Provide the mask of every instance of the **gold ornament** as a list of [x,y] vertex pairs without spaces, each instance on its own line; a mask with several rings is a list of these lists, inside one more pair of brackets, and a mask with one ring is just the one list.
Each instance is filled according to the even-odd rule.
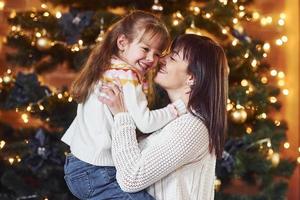
[[230,112],[230,117],[233,122],[239,124],[241,124],[245,122],[247,118],[247,113],[244,108],[245,107],[239,107],[235,109]]
[[219,179],[215,179],[214,184],[214,189],[217,191],[219,191],[221,187],[221,180]]
[[280,162],[280,157],[279,153],[274,153],[271,155],[271,159],[272,165],[273,167],[277,167]]
[[39,39],[38,37],[36,44],[38,49],[41,50],[48,50],[52,45],[50,44],[52,44],[50,40],[48,38],[44,37],[40,37]]

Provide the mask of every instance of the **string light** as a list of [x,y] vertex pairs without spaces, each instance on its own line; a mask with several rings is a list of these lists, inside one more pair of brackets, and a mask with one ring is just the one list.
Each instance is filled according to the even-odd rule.
[[269,52],[270,48],[270,43],[264,43],[263,47],[264,51]]
[[55,15],[57,19],[60,19],[62,17],[62,13],[59,11],[57,11]]
[[282,92],[286,97],[289,93],[289,90],[287,89],[283,89]]
[[278,73],[278,78],[282,78],[281,79],[285,77],[285,76],[284,72],[280,71]]
[[246,130],[247,134],[251,134],[252,132],[252,128],[251,127],[247,127]]
[[3,10],[5,6],[5,2],[1,0],[0,3],[0,11],[2,11]]
[[261,82],[264,84],[266,84],[268,82],[268,78],[264,76],[264,77],[261,78]]
[[281,87],[285,85],[285,81],[283,80],[279,80],[278,82],[278,86],[280,86]]
[[271,96],[270,98],[269,96],[269,101],[272,103],[276,103],[277,102],[277,98],[273,96]]
[[274,69],[270,71],[271,76],[277,76],[277,72],[278,74],[277,70]]
[[1,149],[5,146],[6,142],[3,140],[1,140],[0,143],[0,149]]
[[274,123],[276,126],[280,126],[281,122],[279,120],[275,120]]
[[289,149],[290,145],[288,142],[285,142],[284,144],[284,148],[287,149]]

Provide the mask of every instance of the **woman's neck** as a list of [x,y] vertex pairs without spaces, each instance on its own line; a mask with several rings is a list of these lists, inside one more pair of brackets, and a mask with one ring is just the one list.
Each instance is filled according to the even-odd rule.
[[190,94],[188,93],[183,92],[185,91],[172,91],[174,90],[170,91],[171,90],[167,91],[168,95],[169,98],[172,103],[179,99],[183,100],[183,101],[185,104],[186,106],[188,103]]

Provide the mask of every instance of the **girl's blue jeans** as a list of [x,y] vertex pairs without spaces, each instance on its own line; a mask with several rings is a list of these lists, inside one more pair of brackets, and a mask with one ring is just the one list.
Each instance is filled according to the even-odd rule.
[[127,193],[121,190],[119,185],[116,180],[116,171],[115,167],[107,166],[95,166],[84,162],[78,159],[71,154],[67,155],[64,167],[65,176],[65,180],[69,189],[73,195],[82,200],[156,200],[144,190],[134,193]]

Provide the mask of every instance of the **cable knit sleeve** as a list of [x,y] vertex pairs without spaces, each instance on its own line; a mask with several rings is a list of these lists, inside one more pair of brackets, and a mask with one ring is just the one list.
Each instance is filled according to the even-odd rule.
[[115,116],[115,120],[114,129],[112,135],[112,153],[115,165],[117,169],[117,180],[121,188],[126,192],[134,192],[139,191],[153,184],[178,168],[190,162],[194,159],[199,159],[203,155],[209,154],[208,147],[208,133],[206,128],[200,120],[190,114],[184,115],[173,121],[165,127],[162,130],[159,135],[155,135],[156,139],[154,143],[150,145],[141,151],[137,142],[134,122],[128,113],[120,113]]
[[148,107],[148,102],[146,96],[143,91],[141,84],[137,84],[133,81],[137,79],[134,74],[129,69],[122,78],[122,82],[124,97],[124,101],[127,109],[134,121],[139,130],[144,133],[150,133],[158,130],[163,127],[168,123],[173,120],[179,115],[186,113],[186,108],[184,103],[180,99],[166,107],[161,109],[151,110]]

